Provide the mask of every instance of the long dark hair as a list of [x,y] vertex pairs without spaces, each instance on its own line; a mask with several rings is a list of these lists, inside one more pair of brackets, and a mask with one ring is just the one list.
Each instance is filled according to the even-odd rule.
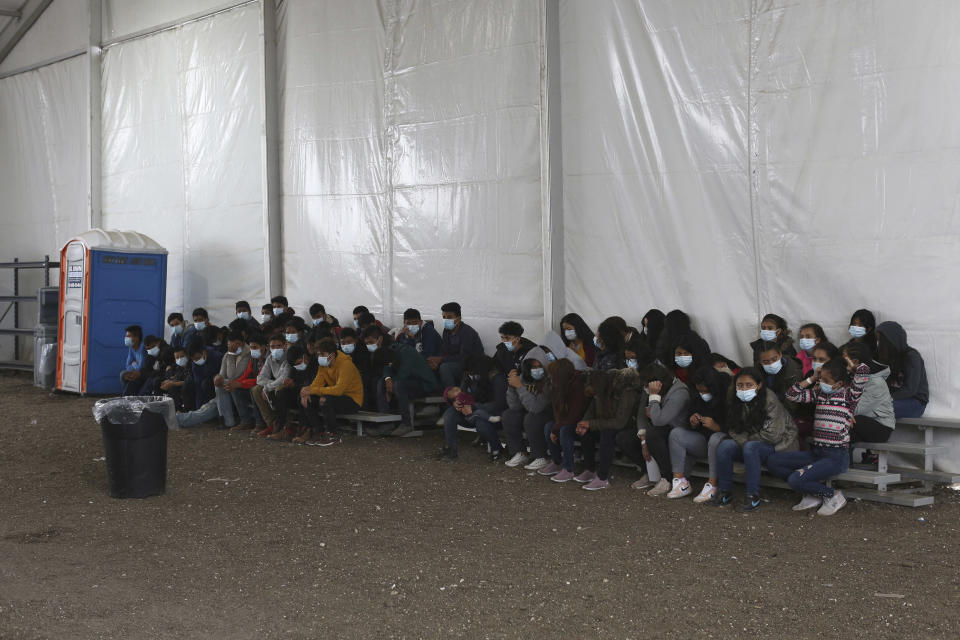
[[689,316],[681,310],[675,309],[666,314],[663,330],[658,338],[655,350],[658,359],[665,364],[673,363],[674,359],[674,352],[680,338],[691,331],[691,322]]
[[571,341],[567,339],[562,328],[563,323],[569,324],[574,327],[578,339],[585,344],[592,343],[594,333],[579,314],[571,312],[562,317],[560,323],[560,335],[565,345],[568,347]]
[[[705,365],[695,370],[690,379],[690,390],[693,401],[693,407],[695,411],[709,416],[722,425],[726,411],[727,395],[731,380],[731,376],[717,370],[711,365]],[[703,400],[696,388],[699,384],[705,386],[712,397],[709,402]]]
[[665,396],[672,386],[676,378],[671,371],[657,363],[652,363],[639,372],[640,383],[645,386],[652,381],[660,381],[662,385],[660,392],[660,396]]
[[603,321],[598,328],[597,333],[604,346],[604,353],[608,353],[618,354],[622,353],[624,342],[624,338],[623,334],[626,328],[625,322],[619,317],[613,316]]
[[[728,405],[726,418],[728,430],[733,432],[751,434],[759,432],[763,427],[768,418],[766,397],[767,391],[763,381],[765,377],[761,371],[754,367],[746,367],[737,374],[731,387],[731,391],[728,397]],[[743,377],[750,377],[759,387],[757,395],[751,402],[743,402],[736,396],[735,391],[736,386],[735,381]]]
[[551,363],[547,367],[547,372],[550,382],[550,397],[555,416],[565,413],[568,409],[568,399],[572,386],[576,382],[577,373],[573,363],[564,357]]
[[[472,354],[465,357],[463,366],[464,378],[467,378],[472,375],[477,375],[475,390],[483,397],[488,397],[492,395],[493,387],[492,379],[498,371],[496,361],[491,357],[484,354]],[[461,386],[466,387],[473,387],[465,381]]]
[[660,309],[652,308],[646,313],[641,322],[646,321],[646,331],[644,335],[645,340],[652,350],[656,348],[657,342],[664,329],[665,319],[665,315]]
[[872,355],[876,357],[878,350],[878,342],[876,330],[876,320],[874,315],[870,310],[864,309],[859,309],[851,315],[850,325],[853,325],[854,321],[858,321],[867,331],[864,337],[860,339],[865,342],[870,347]]

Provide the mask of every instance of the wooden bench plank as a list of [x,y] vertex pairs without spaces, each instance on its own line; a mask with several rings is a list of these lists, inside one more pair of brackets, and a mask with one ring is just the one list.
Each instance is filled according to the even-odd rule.
[[929,483],[936,484],[951,484],[960,483],[960,474],[955,474],[947,472],[935,471],[929,471],[900,467],[888,467],[889,470],[900,474],[902,478],[908,479],[919,480]]
[[362,412],[340,415],[337,417],[353,422],[366,422],[375,423],[398,422],[402,419],[399,414],[390,414],[371,412]]
[[921,443],[889,442],[880,443],[860,442],[855,442],[850,445],[853,448],[862,448],[874,451],[880,451],[923,455],[939,453],[943,453],[947,451],[947,447],[940,445],[936,445]]
[[904,418],[896,421],[898,426],[926,427],[930,427],[946,429],[960,430],[960,420],[941,418],[922,418]]
[[847,498],[860,499],[875,502],[911,507],[918,507],[934,504],[934,496],[930,495],[921,495],[905,491],[898,491],[894,490],[882,491],[856,487],[845,487],[841,490]]

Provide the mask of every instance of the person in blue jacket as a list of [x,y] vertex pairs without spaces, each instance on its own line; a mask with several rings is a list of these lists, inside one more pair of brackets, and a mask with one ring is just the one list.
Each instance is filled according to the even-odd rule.
[[449,302],[441,306],[444,326],[441,353],[437,356],[427,359],[431,368],[437,371],[442,387],[446,388],[458,384],[462,375],[465,358],[470,355],[482,355],[484,351],[481,339],[475,329],[462,322],[461,307],[458,302]]
[[121,374],[122,395],[136,395],[143,384],[142,369],[146,354],[146,350],[143,341],[142,328],[138,325],[131,325],[126,328],[124,342],[128,349],[124,370]]
[[195,396],[195,407],[201,407],[211,399],[215,397],[214,377],[218,375],[221,367],[222,355],[217,349],[204,346],[204,342],[196,337],[187,347],[187,357],[192,362],[191,375]]
[[183,314],[179,312],[173,312],[168,315],[167,322],[171,329],[171,333],[170,346],[175,349],[185,348],[186,346],[197,333],[193,325],[187,326]]
[[410,308],[403,313],[403,325],[396,335],[396,343],[411,346],[425,359],[433,358],[442,355],[442,338],[435,328],[433,321],[424,321],[418,309]]

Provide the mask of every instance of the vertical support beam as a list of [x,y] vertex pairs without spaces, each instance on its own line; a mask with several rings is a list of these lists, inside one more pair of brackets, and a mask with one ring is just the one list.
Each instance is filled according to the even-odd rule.
[[[19,268],[15,266],[13,268],[13,277],[14,281],[13,294],[15,297],[20,295],[19,278]],[[20,356],[20,336],[14,333],[14,360],[19,362]],[[13,303],[14,315],[14,329],[19,328],[19,302],[15,300]],[[20,258],[14,258],[14,263],[18,263]]]
[[277,0],[261,0],[262,59],[263,81],[261,85],[261,94],[264,122],[261,139],[262,169],[262,186],[266,243],[267,250],[264,258],[266,297],[280,294],[283,290],[282,224],[281,207],[280,115],[279,96],[280,91],[277,46]]
[[563,207],[563,181],[560,90],[561,86],[560,67],[560,0],[541,0],[541,124],[540,131],[541,153],[541,184],[544,323],[547,330],[556,327],[565,310]]
[[88,95],[89,113],[89,178],[90,182],[89,199],[89,225],[90,229],[102,227],[102,71],[101,67],[102,57],[102,10],[103,0],[88,0],[88,36],[89,91]]

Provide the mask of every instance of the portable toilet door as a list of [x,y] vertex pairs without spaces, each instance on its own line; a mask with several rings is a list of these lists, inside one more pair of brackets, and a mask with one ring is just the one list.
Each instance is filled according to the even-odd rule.
[[123,345],[123,328],[128,325],[139,324],[145,336],[151,333],[162,335],[166,292],[166,251],[147,236],[134,232],[105,231],[95,228],[69,241],[61,250],[61,265],[57,371],[57,389],[80,393],[118,393],[126,349]]

